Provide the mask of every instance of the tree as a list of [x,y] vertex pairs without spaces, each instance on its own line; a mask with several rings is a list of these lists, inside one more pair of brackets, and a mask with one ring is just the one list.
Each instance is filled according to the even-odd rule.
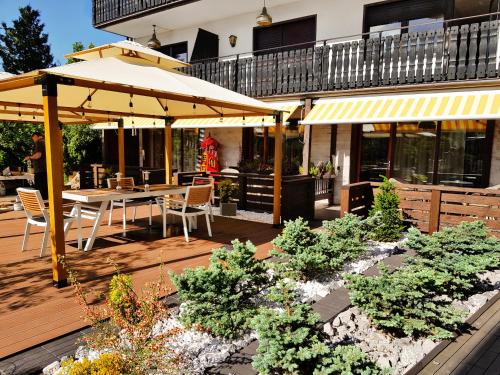
[[10,123],[2,123],[0,129],[0,167],[3,168],[8,166],[13,167],[18,167],[23,165],[23,158],[27,155],[31,154],[33,150],[33,143],[31,139],[31,134],[35,131],[42,131],[42,126],[38,124]]
[[20,15],[18,19],[13,21],[13,27],[9,27],[4,21],[1,25],[4,33],[0,33],[0,57],[3,62],[3,67],[6,72],[17,74],[28,72],[33,70],[47,68],[53,66],[53,58],[48,40],[48,34],[43,32],[44,25],[40,20],[40,12],[28,5],[19,9]]
[[[84,50],[85,48],[83,43],[79,41],[77,41],[73,43],[72,48],[73,52],[79,52]],[[75,58],[68,58],[67,60],[67,64],[75,63],[76,62],[80,61],[79,59]],[[91,42],[88,46],[87,48],[90,49],[95,47],[93,43]]]

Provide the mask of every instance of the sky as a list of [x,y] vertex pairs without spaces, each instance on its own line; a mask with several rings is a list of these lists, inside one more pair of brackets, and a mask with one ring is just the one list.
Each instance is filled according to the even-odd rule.
[[[118,35],[96,29],[92,25],[92,0],[0,0],[0,22],[6,22],[10,27],[12,24],[12,20],[18,18],[19,14],[19,8],[29,4],[35,9],[39,10],[41,14],[41,20],[45,25],[44,31],[49,34],[49,42],[55,63],[59,65],[66,62],[64,55],[72,51],[72,44],[77,41],[81,42],[86,46],[90,43],[97,45],[113,42],[124,39],[123,37]],[[0,71],[3,70],[0,62]]]

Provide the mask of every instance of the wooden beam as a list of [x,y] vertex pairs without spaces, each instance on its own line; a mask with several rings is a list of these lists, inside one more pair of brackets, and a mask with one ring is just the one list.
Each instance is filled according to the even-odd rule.
[[3,80],[0,81],[0,92],[19,89],[35,86],[35,79],[38,76],[34,74],[28,76],[18,77],[14,76],[14,77]]
[[165,148],[165,171],[166,177],[165,184],[172,184],[172,171],[173,167],[172,150],[172,126],[173,118],[167,116],[165,119],[165,144],[164,142]]
[[279,226],[281,223],[281,197],[282,163],[282,121],[283,117],[281,112],[277,117],[276,121],[275,130],[275,141],[274,164],[274,183],[273,206],[273,226]]
[[124,134],[124,130],[123,119],[119,119],[118,122],[118,149],[119,173],[120,171],[122,177],[126,177],[125,170],[125,155]]
[[67,285],[67,273],[62,264],[60,263],[59,258],[65,256],[65,243],[62,195],[63,186],[64,182],[63,177],[63,162],[62,131],[59,126],[57,106],[57,85],[55,81],[49,80],[42,87],[43,97],[45,138],[49,205],[50,225],[51,254],[52,258],[53,285],[57,287],[63,287]]

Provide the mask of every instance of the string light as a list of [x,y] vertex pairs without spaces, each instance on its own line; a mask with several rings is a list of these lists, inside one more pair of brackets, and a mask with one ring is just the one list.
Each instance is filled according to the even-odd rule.
[[223,123],[224,119],[224,117],[222,113],[221,112],[220,118],[220,122]]
[[196,103],[194,103],[193,106],[193,110],[196,110]]
[[18,116],[21,117],[20,104],[18,104]]
[[133,97],[133,94],[130,94],[130,98],[129,105],[130,108],[134,108],[132,107],[134,106],[132,101]]
[[87,99],[88,104],[88,108],[92,108],[92,97],[90,92],[90,88],[89,91],[89,93]]

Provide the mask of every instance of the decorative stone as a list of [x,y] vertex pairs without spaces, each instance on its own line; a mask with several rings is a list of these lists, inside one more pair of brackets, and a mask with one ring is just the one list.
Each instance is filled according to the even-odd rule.
[[55,361],[53,362],[44,368],[43,369],[42,371],[44,375],[52,375],[56,373],[60,368],[60,363],[59,361]]

